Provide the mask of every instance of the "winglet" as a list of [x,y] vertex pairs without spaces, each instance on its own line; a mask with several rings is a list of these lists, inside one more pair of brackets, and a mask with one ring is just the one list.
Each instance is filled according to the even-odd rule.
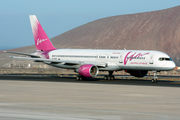
[[34,38],[35,41],[36,49],[39,51],[52,50],[56,49],[53,45],[43,29],[40,23],[35,15],[29,15],[31,25]]

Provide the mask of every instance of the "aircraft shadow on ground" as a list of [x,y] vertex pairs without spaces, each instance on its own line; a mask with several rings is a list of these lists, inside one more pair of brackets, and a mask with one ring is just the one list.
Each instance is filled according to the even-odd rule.
[[76,78],[74,77],[61,77],[49,76],[45,76],[37,75],[39,76],[17,75],[0,75],[0,80],[4,80],[19,81],[34,81],[51,82],[65,82],[78,83],[82,83],[99,84],[103,84],[126,85],[132,85],[149,86],[154,86],[171,87],[180,87],[180,81],[174,81],[160,80],[156,83],[151,83],[151,80],[135,79],[121,79],[109,80],[104,80],[102,76],[102,78],[89,78],[86,80],[80,81],[76,81]]

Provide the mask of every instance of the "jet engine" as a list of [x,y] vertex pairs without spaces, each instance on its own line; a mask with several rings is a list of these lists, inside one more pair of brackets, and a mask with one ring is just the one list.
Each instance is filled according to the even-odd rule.
[[146,70],[127,70],[126,72],[130,73],[130,75],[137,77],[143,77],[147,75],[148,71]]
[[81,65],[78,70],[79,71],[75,70],[78,72],[79,72],[79,74],[85,77],[93,77],[97,76],[97,75],[99,71],[98,67],[92,64],[84,64],[86,65]]

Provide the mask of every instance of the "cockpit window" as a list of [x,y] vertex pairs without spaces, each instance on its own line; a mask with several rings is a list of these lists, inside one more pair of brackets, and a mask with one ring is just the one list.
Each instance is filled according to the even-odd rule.
[[172,59],[170,58],[162,58],[164,57],[157,59],[160,61],[172,61]]

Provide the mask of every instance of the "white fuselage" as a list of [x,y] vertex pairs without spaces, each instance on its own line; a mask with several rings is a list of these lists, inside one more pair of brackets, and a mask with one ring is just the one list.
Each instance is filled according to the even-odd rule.
[[[100,67],[99,70],[105,71],[109,71],[128,70],[148,70],[163,71],[170,70],[174,69],[175,65],[175,64],[167,54],[162,52],[157,51],[145,50],[104,50],[86,49],[58,49],[49,52],[49,59],[64,61],[78,61],[82,63],[85,62],[94,63],[92,62],[105,63],[107,67]],[[52,66],[63,68],[72,69],[76,68],[76,65],[67,65],[62,63],[56,64],[51,63]]]

